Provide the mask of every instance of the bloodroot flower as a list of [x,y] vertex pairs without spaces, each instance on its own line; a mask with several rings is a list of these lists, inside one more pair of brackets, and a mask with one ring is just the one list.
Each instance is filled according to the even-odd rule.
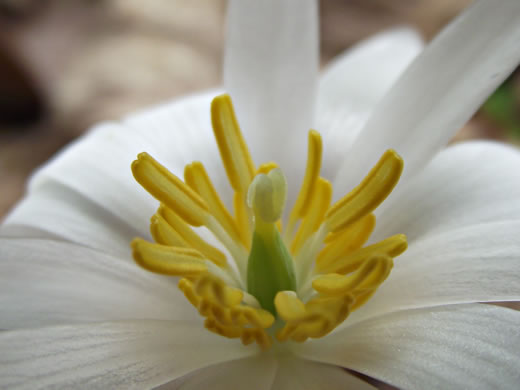
[[520,381],[520,312],[482,303],[520,300],[520,170],[520,153],[512,147],[481,141],[462,143],[439,151],[520,60],[520,4],[519,0],[477,1],[424,49],[414,32],[400,28],[367,40],[332,63],[318,80],[317,7],[313,0],[230,1],[224,75],[224,89],[187,97],[113,123],[100,124],[33,175],[26,198],[9,214],[0,231],[0,358],[0,387],[4,388],[319,389],[373,389],[353,371],[400,388],[484,389],[493,388],[516,389]]

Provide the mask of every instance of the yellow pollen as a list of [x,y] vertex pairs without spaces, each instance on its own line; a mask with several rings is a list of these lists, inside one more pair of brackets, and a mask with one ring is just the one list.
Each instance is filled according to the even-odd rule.
[[152,272],[179,277],[178,287],[204,319],[204,326],[211,332],[229,338],[239,338],[245,346],[255,342],[261,349],[268,349],[274,342],[299,341],[325,336],[347,319],[350,313],[368,301],[390,274],[394,261],[407,247],[406,236],[399,234],[370,245],[365,245],[377,223],[373,211],[393,190],[403,170],[403,161],[395,151],[387,150],[361,183],[348,194],[331,206],[333,188],[330,182],[320,176],[323,146],[320,134],[314,130],[309,130],[306,169],[299,193],[283,230],[281,221],[287,188],[285,177],[275,161],[262,164],[256,169],[241,131],[229,95],[215,97],[211,105],[211,121],[222,161],[233,192],[233,210],[228,210],[218,193],[202,163],[193,161],[184,168],[184,182],[147,154],[142,152],[132,164],[133,177],[161,204],[150,222],[150,231],[155,244],[136,237],[132,242],[133,257],[138,265]]

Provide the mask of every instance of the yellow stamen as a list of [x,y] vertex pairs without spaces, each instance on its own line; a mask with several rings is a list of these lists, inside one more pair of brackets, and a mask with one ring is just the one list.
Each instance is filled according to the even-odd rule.
[[[204,255],[207,258],[219,266],[223,266],[227,263],[226,259],[226,255],[219,250],[202,239],[174,212],[165,206],[161,206],[158,211],[157,215],[161,216],[171,229],[175,231],[189,247],[193,248]],[[167,229],[164,226],[163,229]]]
[[322,143],[321,136],[316,130],[311,130],[308,135],[308,149],[306,170],[303,182],[297,199],[289,217],[288,229],[287,230],[288,238],[290,238],[294,229],[297,220],[304,217],[307,213],[316,188],[316,183],[319,177],[321,167],[322,153]]
[[183,279],[179,282],[179,287],[188,299],[199,311],[202,316],[206,317],[205,326],[208,330],[229,338],[241,338],[244,345],[256,341],[264,349],[271,345],[271,339],[264,329],[271,327],[275,320],[271,313],[263,309],[255,308],[242,304],[243,292],[237,289],[229,287],[218,278],[208,273],[206,273],[193,280]]
[[187,222],[194,226],[199,226],[204,225],[209,214],[209,210],[208,205],[204,202],[200,196],[191,189],[183,182],[146,153],[140,153],[137,160],[132,163],[132,171],[135,178],[150,194],[173,210]]
[[350,307],[353,302],[353,298],[349,294],[338,297],[321,297],[315,298],[304,304],[293,292],[282,291],[278,293],[275,299],[275,304],[278,314],[287,323],[276,334],[278,341],[285,341],[291,339],[297,342],[301,342],[305,341],[309,338],[320,338],[331,332],[334,328],[345,320],[350,312]]
[[162,216],[156,214],[151,218],[150,231],[154,241],[162,245],[165,245],[179,247],[190,247],[187,243],[177,231],[170,226]]
[[388,150],[383,155],[377,164],[372,169],[359,186],[358,186],[343,198],[333,205],[326,216],[326,222],[330,231],[335,232],[342,229],[364,216],[372,212],[391,192],[397,183],[403,170],[403,162],[400,156],[394,150]]
[[405,235],[400,234],[388,238],[375,244],[362,248],[341,258],[326,262],[322,259],[316,263],[316,271],[320,273],[332,273],[345,274],[355,270],[366,260],[378,254],[383,254],[393,258],[399,255],[407,249],[407,241]]
[[381,255],[376,255],[368,260],[356,271],[346,276],[338,274],[327,274],[317,277],[312,283],[312,287],[320,293],[335,296],[341,296],[349,293],[355,296],[356,292],[363,291],[367,289],[375,289],[387,278],[393,265],[392,257]]
[[207,271],[207,267],[204,261],[204,257],[196,250],[189,248],[180,248],[150,243],[136,237],[132,242],[133,256],[137,264],[150,271],[157,273],[174,276],[195,276]]
[[350,253],[355,250],[359,249],[367,241],[375,226],[375,217],[373,214],[369,214],[346,228],[335,233],[330,233],[325,239],[325,243],[327,244],[318,255],[317,261],[324,264],[333,262],[337,259]]
[[233,217],[231,216],[221,200],[210,179],[202,163],[198,162],[194,162],[185,167],[184,174],[186,184],[202,197],[208,205],[212,215],[216,218],[219,223],[233,240],[240,241],[240,235]]
[[332,185],[326,180],[320,177],[316,183],[316,187],[314,190],[314,195],[311,201],[311,206],[300,226],[291,246],[291,253],[297,253],[312,233],[314,233],[320,226],[329,207],[332,196]]
[[211,113],[212,125],[223,163],[230,182],[234,190],[245,195],[256,171],[253,162],[246,144],[241,133],[229,95],[225,94],[217,97],[212,101],[211,108]]

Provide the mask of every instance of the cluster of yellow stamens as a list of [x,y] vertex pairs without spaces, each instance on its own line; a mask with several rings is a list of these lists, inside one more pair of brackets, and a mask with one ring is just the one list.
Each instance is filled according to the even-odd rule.
[[[178,285],[189,301],[205,319],[205,328],[226,337],[240,338],[245,345],[255,341],[263,348],[269,348],[274,336],[279,341],[291,340],[300,342],[310,338],[323,337],[344,321],[350,313],[368,300],[390,273],[394,258],[407,249],[406,236],[397,235],[363,248],[375,225],[374,209],[389,195],[399,179],[403,166],[402,159],[393,151],[387,150],[359,186],[331,206],[332,186],[326,179],[320,177],[322,142],[318,131],[310,130],[306,171],[302,186],[284,230],[280,221],[286,197],[285,177],[275,163],[269,162],[256,169],[237,122],[229,95],[215,97],[211,106],[212,125],[225,170],[234,191],[233,214],[229,212],[216,191],[202,163],[194,162],[185,167],[183,182],[146,153],[141,153],[132,165],[133,177],[162,204],[151,220],[150,230],[155,244],[138,238],[132,242],[134,259],[142,267],[156,273],[182,277]],[[199,227],[205,227],[220,243],[220,249],[201,238]]]

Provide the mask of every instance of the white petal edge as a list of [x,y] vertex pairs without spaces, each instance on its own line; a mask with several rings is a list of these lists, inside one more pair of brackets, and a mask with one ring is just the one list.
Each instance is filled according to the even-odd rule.
[[322,133],[324,144],[322,175],[326,178],[334,178],[339,167],[338,162],[342,160],[354,139],[376,105],[414,58],[419,54],[423,47],[423,43],[418,33],[411,29],[403,27],[385,31],[376,35],[357,44],[332,60],[324,70],[320,78],[317,103],[315,128]]
[[340,193],[345,193],[357,184],[363,176],[377,161],[386,149],[393,148],[404,157],[405,165],[402,180],[415,175],[471,116],[500,83],[513,71],[520,61],[520,22],[520,2],[516,0],[477,0],[431,42],[410,66],[382,100],[352,146],[338,173],[335,184]]
[[341,390],[348,388],[363,390],[375,389],[374,387],[352,375],[343,369],[335,366],[303,360],[290,355],[282,356],[267,353],[257,356],[223,363],[202,369],[159,387],[155,390],[171,390],[176,389],[189,390],[212,389],[216,390],[239,389],[264,390],[298,390],[302,389],[323,390]]
[[228,7],[228,24],[224,63],[224,86],[232,97],[240,124],[254,159],[258,163],[276,161],[288,177],[294,177],[298,184],[303,176],[304,164],[295,164],[294,159],[306,150],[306,134],[313,122],[317,86],[319,54],[318,41],[318,9],[316,0],[230,0]]
[[68,243],[39,239],[0,238],[0,329],[25,328],[61,324],[129,319],[180,319],[192,321],[194,325],[202,326],[202,319],[177,288],[175,279],[153,274],[142,269],[126,259],[122,259],[87,248]]
[[371,385],[354,376],[343,369],[334,365],[322,364],[304,360],[293,357],[290,357],[280,360],[276,377],[270,390],[298,390],[302,389],[323,390],[341,390],[346,389],[367,390],[376,389]]
[[298,351],[299,356],[312,360],[346,367],[398,387],[408,389],[424,389],[426,383],[428,388],[445,389],[517,389],[520,382],[520,360],[517,355],[520,348],[520,312],[509,309],[482,304],[456,305],[431,309],[413,310],[394,313],[364,321],[321,339],[303,344]]
[[202,161],[223,199],[231,202],[231,193],[220,159],[210,124],[210,101],[221,91],[210,91],[200,95],[194,95],[135,114],[118,123],[107,123],[98,125],[92,131],[69,146],[36,173],[30,182],[28,197],[42,185],[49,182],[58,184],[76,192],[126,223],[132,228],[144,233],[148,230],[149,219],[159,205],[134,179],[131,172],[130,165],[139,152],[146,151],[178,176],[182,177],[184,166],[195,160]]
[[405,233],[410,243],[429,234],[482,223],[509,220],[520,220],[520,170],[513,168],[520,166],[520,151],[508,145],[483,141],[472,141],[451,146],[439,153],[424,170],[421,174],[402,186],[398,185],[392,194],[376,211],[377,219],[376,229],[370,240],[377,241],[394,234]]
[[193,327],[191,323],[144,320],[100,323],[44,328],[0,333],[0,348],[3,352],[0,357],[0,387],[14,389],[45,389],[52,388],[69,389],[73,388],[98,389],[120,388],[131,389],[152,388],[201,368],[225,361],[250,356],[258,351],[253,348],[244,348],[241,344],[210,333],[202,327]]
[[278,369],[278,363],[274,357],[270,354],[259,354],[259,355],[217,364],[198,370],[157,388],[154,390],[172,390],[176,389],[189,390],[198,390],[205,389],[220,390],[241,389],[262,390],[271,389],[271,385]]
[[353,314],[345,324],[351,323],[386,313],[402,310],[451,304],[482,302],[520,301],[520,263],[519,259],[520,249],[520,220],[476,225],[428,235],[411,243],[408,249],[400,256],[394,259],[394,267],[390,275],[370,301]]

